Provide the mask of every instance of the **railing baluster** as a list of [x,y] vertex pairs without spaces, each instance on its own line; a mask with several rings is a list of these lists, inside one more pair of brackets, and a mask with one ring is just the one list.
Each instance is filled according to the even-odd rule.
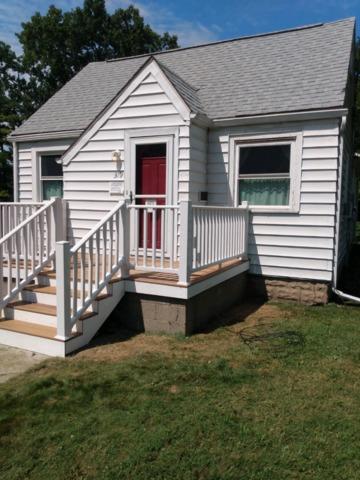
[[107,242],[107,227],[106,223],[105,223],[102,228],[103,242],[103,247],[102,264],[103,262],[102,268],[103,266],[102,273],[103,281],[105,281],[106,276],[107,272],[106,268],[106,264]]
[[147,262],[146,264],[147,258],[147,237],[148,239],[147,230],[147,208],[145,207],[143,214],[144,218],[143,219],[144,223],[143,224],[143,264],[146,268]]
[[112,217],[111,217],[108,222],[109,228],[109,268],[109,272],[111,272],[113,267],[113,221]]
[[138,264],[139,244],[139,233],[140,227],[139,218],[139,210],[135,209],[135,216],[134,214],[135,220],[134,219],[135,223],[135,268]]
[[93,239],[94,238],[90,237],[88,243],[89,254],[88,265],[88,298],[91,298],[91,296],[93,285]]
[[20,256],[21,242],[20,233],[18,230],[15,235],[15,256],[16,276],[16,281],[15,288],[19,288],[20,278]]
[[97,290],[99,286],[100,272],[100,235],[99,231],[96,231],[95,236],[95,243],[96,247],[95,252],[95,286],[96,290]]
[[154,208],[151,213],[152,217],[152,267],[154,268],[156,265],[156,239],[156,222],[157,218],[156,209]]
[[76,315],[78,308],[78,258],[78,254],[76,253],[73,257],[73,262],[72,266],[73,268],[73,289],[72,308],[72,315]]
[[80,250],[80,260],[81,280],[81,301],[84,305],[86,294],[86,268],[85,245],[87,244],[83,244]]
[[165,246],[165,209],[161,209],[160,213],[161,215],[161,235],[160,239],[161,245],[160,244],[161,251],[160,262],[160,266],[163,270],[164,266],[164,262]]
[[12,285],[12,277],[13,279],[12,270],[13,267],[12,262],[12,252],[11,239],[10,239],[7,241],[8,245],[7,259],[8,271],[8,293],[9,297],[11,295]]

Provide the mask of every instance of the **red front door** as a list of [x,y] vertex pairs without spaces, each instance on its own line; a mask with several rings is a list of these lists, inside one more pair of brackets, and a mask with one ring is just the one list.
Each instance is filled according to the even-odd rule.
[[[136,199],[138,204],[154,204],[161,205],[165,204],[166,184],[166,156],[139,156],[137,163],[137,176],[136,195],[146,196],[145,197]],[[153,214],[147,214],[147,225],[146,242],[147,248],[152,248],[152,230]],[[161,214],[159,210],[156,213],[156,248],[161,248]],[[144,212],[140,211],[139,220],[139,246],[143,248],[143,228],[144,224],[143,213]],[[153,198],[159,195],[163,195],[163,198]]]

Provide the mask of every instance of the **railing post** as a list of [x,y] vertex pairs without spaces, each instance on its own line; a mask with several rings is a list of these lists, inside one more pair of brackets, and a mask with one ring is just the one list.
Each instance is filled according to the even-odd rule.
[[56,292],[57,314],[57,333],[56,338],[63,340],[65,340],[69,338],[71,334],[71,327],[70,322],[71,314],[70,299],[71,301],[70,290],[70,243],[65,241],[61,241],[56,243],[55,253],[56,251]]
[[244,252],[242,256],[245,261],[248,257],[248,246],[249,226],[249,210],[248,203],[249,202],[246,201],[242,202],[242,206],[246,209],[244,213],[244,231],[243,235],[244,235],[243,239],[244,243],[243,246]]
[[124,259],[121,268],[121,274],[122,278],[127,278],[129,275],[129,268],[130,246],[130,210],[129,208],[130,200],[127,199],[122,207],[120,211],[122,221],[120,228],[122,228],[122,233],[121,231],[122,238],[123,252],[122,252]]
[[182,201],[180,204],[180,237],[179,260],[179,284],[184,285],[189,285],[191,270],[192,270],[193,238],[193,214],[191,201]]
[[53,242],[65,241],[67,237],[66,226],[66,201],[63,199],[58,197],[54,197],[50,199],[55,201],[52,210],[52,231],[51,233]]

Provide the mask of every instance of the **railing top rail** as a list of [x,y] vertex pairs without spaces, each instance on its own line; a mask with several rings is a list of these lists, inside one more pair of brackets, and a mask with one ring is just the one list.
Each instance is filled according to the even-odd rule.
[[45,202],[0,202],[0,206],[25,206],[41,206],[45,204]]
[[125,205],[125,201],[121,201],[117,203],[117,204],[113,209],[109,211],[107,215],[103,218],[77,243],[71,248],[70,252],[73,254],[77,252],[104,224],[119,210]]
[[36,211],[13,229],[10,232],[0,239],[0,246],[2,245],[8,240],[15,234],[22,229],[25,225],[29,224],[32,220],[38,216],[58,200],[54,198],[44,204],[41,208]]
[[179,205],[161,205],[141,204],[131,204],[127,206],[129,207],[127,208],[138,209],[178,209],[179,207]]
[[250,208],[247,206],[239,206],[235,207],[225,206],[202,205],[193,205],[193,208],[205,210],[223,210],[242,211],[246,211]]

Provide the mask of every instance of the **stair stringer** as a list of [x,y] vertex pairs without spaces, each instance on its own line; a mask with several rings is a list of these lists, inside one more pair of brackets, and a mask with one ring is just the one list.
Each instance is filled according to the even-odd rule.
[[65,347],[64,356],[69,354],[83,347],[88,344],[124,296],[125,292],[125,280],[122,280],[111,283],[111,296],[97,301],[97,313],[94,315],[82,321],[82,334],[65,341]]

